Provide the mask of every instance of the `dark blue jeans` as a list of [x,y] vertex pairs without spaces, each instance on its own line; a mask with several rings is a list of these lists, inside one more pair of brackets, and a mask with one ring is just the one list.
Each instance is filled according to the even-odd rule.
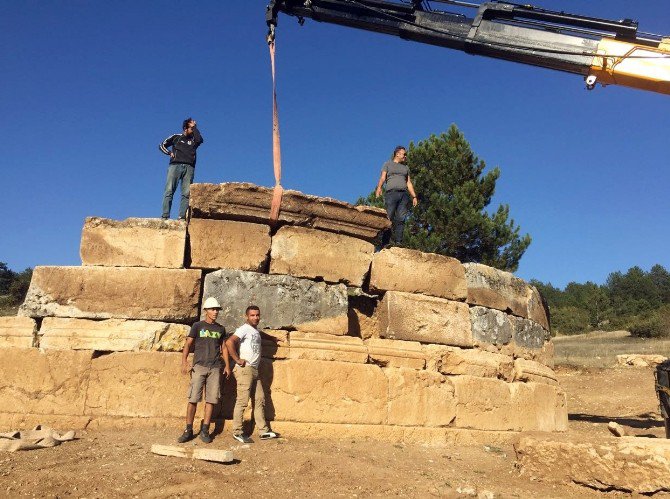
[[[409,212],[409,193],[405,190],[400,191],[387,191],[385,194],[385,204],[388,218],[392,222],[391,235],[392,240],[396,245],[402,242],[405,223],[405,220]],[[388,243],[389,236],[385,236],[385,243]]]
[[162,208],[162,218],[169,218],[172,204],[173,196],[176,190],[178,182],[181,181],[181,198],[179,212],[179,217],[184,219],[188,207],[190,190],[190,186],[194,177],[194,168],[192,165],[175,163],[169,165]]

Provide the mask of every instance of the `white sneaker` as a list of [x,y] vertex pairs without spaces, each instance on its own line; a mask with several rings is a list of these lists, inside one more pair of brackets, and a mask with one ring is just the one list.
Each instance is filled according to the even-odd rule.
[[252,439],[243,434],[235,434],[234,433],[233,438],[238,441],[245,444],[253,443]]
[[272,431],[268,431],[259,435],[259,438],[262,440],[273,439],[278,438],[278,434]]

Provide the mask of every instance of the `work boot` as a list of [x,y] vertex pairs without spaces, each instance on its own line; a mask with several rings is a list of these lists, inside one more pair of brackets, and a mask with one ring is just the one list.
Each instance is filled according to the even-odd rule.
[[185,443],[193,439],[194,435],[192,429],[185,429],[182,435],[177,439],[178,443]]
[[212,442],[213,440],[209,433],[209,431],[203,428],[200,432],[199,437],[203,442],[208,444]]

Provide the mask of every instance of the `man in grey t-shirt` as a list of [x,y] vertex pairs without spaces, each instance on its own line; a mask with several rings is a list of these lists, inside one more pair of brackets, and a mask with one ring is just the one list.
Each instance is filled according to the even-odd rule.
[[[409,196],[411,196],[413,207],[418,204],[417,197],[409,175],[409,168],[404,164],[406,159],[406,149],[402,146],[397,146],[394,151],[393,160],[384,163],[376,190],[376,196],[380,197],[382,193],[382,187],[386,182],[385,203],[388,217],[392,224],[391,236],[393,244],[401,244],[403,237],[405,219],[408,213]],[[388,244],[388,236],[385,235],[384,247]]]

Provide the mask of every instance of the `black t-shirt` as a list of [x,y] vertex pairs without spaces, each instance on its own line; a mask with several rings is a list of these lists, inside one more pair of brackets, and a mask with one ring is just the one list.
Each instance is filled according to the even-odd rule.
[[194,356],[193,365],[197,364],[209,368],[222,366],[221,355],[221,346],[227,337],[225,328],[217,323],[211,324],[205,321],[198,321],[192,326],[188,336],[194,338]]

